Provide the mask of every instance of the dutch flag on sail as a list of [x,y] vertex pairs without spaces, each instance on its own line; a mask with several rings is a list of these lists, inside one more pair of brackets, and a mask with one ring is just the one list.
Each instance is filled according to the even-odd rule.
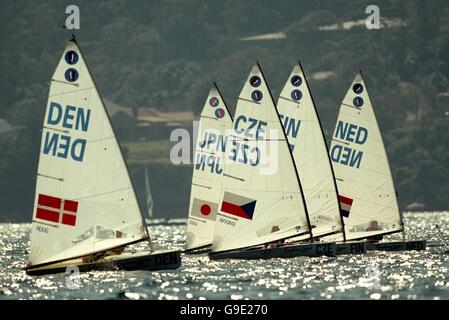
[[341,210],[341,215],[344,217],[348,218],[350,213],[351,208],[353,201],[353,199],[340,195],[339,194],[339,198]]

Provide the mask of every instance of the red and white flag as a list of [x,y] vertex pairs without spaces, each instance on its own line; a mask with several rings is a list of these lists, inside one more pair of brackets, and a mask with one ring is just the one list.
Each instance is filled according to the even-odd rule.
[[55,197],[42,194],[38,194],[38,201],[35,218],[39,220],[44,220],[50,222],[72,226],[76,226],[76,217],[78,206],[78,201],[67,200]]
[[200,199],[194,197],[193,202],[191,216],[194,217],[215,221],[216,216],[218,208],[218,204]]

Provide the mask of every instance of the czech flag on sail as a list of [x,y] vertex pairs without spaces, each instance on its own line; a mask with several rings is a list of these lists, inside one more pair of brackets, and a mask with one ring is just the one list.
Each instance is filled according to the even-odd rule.
[[194,197],[191,212],[191,216],[209,220],[214,221],[215,221],[216,215],[218,208],[218,204],[200,199]]
[[229,192],[225,192],[223,200],[221,207],[221,211],[235,216],[249,220],[253,220],[253,215],[255,210],[256,200],[240,196]]
[[76,226],[76,215],[78,207],[78,202],[70,200],[66,200],[48,195],[40,194],[38,196],[38,201],[35,218],[40,220],[72,226]]
[[344,217],[348,218],[350,213],[350,211],[353,201],[353,199],[340,195],[339,194],[339,198],[341,210],[341,215]]

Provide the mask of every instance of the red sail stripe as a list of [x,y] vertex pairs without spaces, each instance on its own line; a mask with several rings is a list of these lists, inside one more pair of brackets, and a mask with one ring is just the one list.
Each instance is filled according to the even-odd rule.
[[39,193],[38,200],[38,205],[46,206],[57,209],[60,209],[62,200],[59,198],[54,197],[46,195],[40,194]]
[[221,211],[227,213],[244,218],[250,220],[252,220],[251,219],[245,211],[240,206],[227,202],[223,201],[222,204]]
[[45,209],[41,208],[37,208],[36,214],[36,218],[57,223],[58,221],[59,223],[59,212],[52,211]]
[[69,211],[75,213],[77,212],[78,204],[78,202],[69,200],[65,200],[64,205],[64,209],[65,211]]
[[62,220],[62,224],[68,225],[75,226],[76,222],[76,216],[74,215],[67,214],[63,214]]
[[353,202],[353,199],[340,195],[339,194],[339,198],[340,202],[351,206]]

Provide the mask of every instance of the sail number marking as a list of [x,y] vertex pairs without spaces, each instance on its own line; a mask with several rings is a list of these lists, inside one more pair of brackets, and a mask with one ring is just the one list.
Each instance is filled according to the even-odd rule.
[[[366,128],[349,123],[346,123],[342,121],[338,121],[336,130],[335,131],[334,138],[342,141],[346,141],[352,143],[356,145],[362,145],[366,143],[368,136],[368,131]],[[355,149],[348,146],[343,146],[339,144],[335,144],[332,148],[330,152],[330,157],[333,162],[339,163],[348,166],[352,167],[359,168],[363,157],[363,152]]]
[[[81,132],[88,132],[91,110],[80,107],[68,105],[63,106],[55,102],[50,102],[46,119],[46,123],[49,128],[60,126],[67,129],[72,129]],[[83,161],[87,142],[86,139],[77,138],[75,139],[68,134],[63,134],[47,131],[45,135],[43,146],[43,153],[49,155],[65,159],[70,159],[77,161]]]
[[[267,128],[267,122],[243,115],[239,115],[234,122],[234,132],[238,135],[249,139],[262,140],[264,139]],[[247,164],[254,167],[259,165],[260,161],[261,153],[260,149],[249,145],[244,142],[236,141],[232,141],[229,158],[231,160],[238,163]]]

